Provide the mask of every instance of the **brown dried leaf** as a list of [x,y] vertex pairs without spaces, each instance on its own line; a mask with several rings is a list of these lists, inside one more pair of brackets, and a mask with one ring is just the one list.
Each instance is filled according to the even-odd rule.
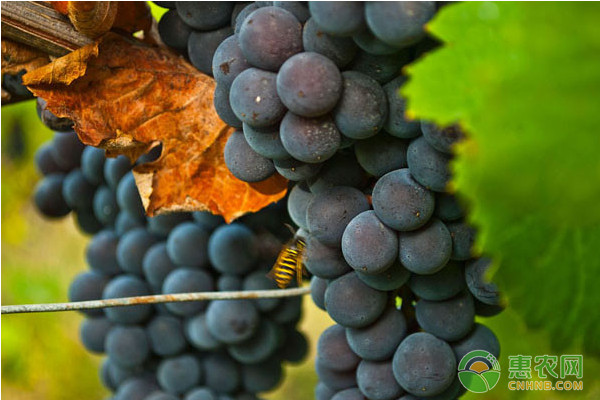
[[30,71],[40,67],[50,62],[48,55],[29,46],[6,39],[1,39],[1,66],[2,74],[14,75],[23,70]]
[[[230,128],[222,131],[217,139],[199,158],[199,163],[193,165],[193,168],[183,168],[174,169],[166,173],[164,165],[160,174],[156,176],[154,163],[145,164],[135,168],[134,174],[145,206],[149,204],[159,208],[165,212],[207,210],[215,214],[223,215],[226,221],[230,222],[248,212],[256,212],[267,205],[280,199],[284,196],[287,188],[287,181],[279,173],[259,183],[247,183],[235,178],[227,168],[224,161],[223,154],[224,148],[228,138],[234,129]],[[154,191],[149,184],[151,181],[155,187],[171,187],[168,191]],[[177,196],[182,201],[174,201]],[[189,185],[190,181],[198,184]]]
[[134,33],[138,31],[143,31],[147,33],[151,27],[153,19],[149,5],[144,1],[129,1],[127,2],[118,2],[119,7],[113,27],[114,28],[123,30],[128,33]]
[[226,168],[222,156],[223,148],[231,129],[219,119],[213,105],[214,81],[167,49],[154,47],[113,34],[108,34],[95,43],[73,52],[44,67],[25,75],[24,82],[30,90],[47,101],[49,109],[58,116],[73,119],[78,136],[84,143],[106,149],[109,156],[124,154],[134,160],[160,142],[163,146],[161,157],[156,162],[139,167],[137,179],[149,216],[165,211],[182,210],[209,210],[222,215],[229,221],[247,212],[258,210],[284,196],[287,185],[282,177],[273,177],[259,184],[249,185],[234,178]]

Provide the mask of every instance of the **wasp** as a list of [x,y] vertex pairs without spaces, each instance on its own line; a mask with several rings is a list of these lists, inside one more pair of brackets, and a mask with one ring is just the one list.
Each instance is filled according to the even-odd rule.
[[302,282],[302,278],[305,273],[305,268],[303,262],[303,256],[306,245],[305,239],[291,228],[289,225],[288,227],[295,236],[285,244],[280,252],[274,265],[268,276],[274,280],[279,288],[283,289],[289,286],[295,274],[298,286],[300,286]]

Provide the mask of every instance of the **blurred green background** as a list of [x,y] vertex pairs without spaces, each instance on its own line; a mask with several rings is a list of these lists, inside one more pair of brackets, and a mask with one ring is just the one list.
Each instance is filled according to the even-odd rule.
[[[69,283],[77,273],[86,269],[84,250],[89,239],[78,231],[71,217],[55,221],[44,220],[32,206],[31,195],[36,182],[39,178],[33,163],[33,155],[38,146],[51,138],[52,133],[39,122],[35,112],[35,103],[31,101],[2,108],[1,230],[2,234],[1,271],[2,304],[40,303],[66,301]],[[101,387],[97,371],[102,357],[88,354],[79,342],[78,331],[82,316],[74,312],[63,313],[18,315],[3,316],[1,320],[1,363],[2,379],[1,394],[4,399],[21,400],[104,399],[109,393]],[[510,392],[507,388],[508,355],[534,355],[553,354],[549,346],[549,339],[545,334],[528,331],[519,317],[508,308],[502,315],[484,320],[498,335],[502,348],[501,364],[503,377],[497,387],[484,395],[468,394],[465,398],[478,399],[551,399],[558,398],[581,399],[600,399],[598,362],[589,357],[584,357],[584,393]],[[317,380],[313,367],[316,342],[320,333],[332,323],[328,316],[313,305],[309,296],[305,298],[301,330],[308,335],[311,345],[310,355],[302,364],[286,367],[286,379],[278,389],[263,397],[272,400],[305,400],[313,398],[313,390]],[[576,349],[565,350],[564,354],[579,353]]]

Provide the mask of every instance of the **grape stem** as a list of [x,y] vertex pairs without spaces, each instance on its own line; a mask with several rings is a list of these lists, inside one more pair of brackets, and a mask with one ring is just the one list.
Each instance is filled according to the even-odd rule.
[[178,302],[216,300],[245,299],[280,298],[298,296],[304,295],[310,293],[310,287],[302,287],[304,288],[246,291],[201,292],[154,295],[97,300],[61,303],[10,305],[1,307],[1,314],[33,313],[34,312],[52,312],[95,309],[145,304],[152,304]]

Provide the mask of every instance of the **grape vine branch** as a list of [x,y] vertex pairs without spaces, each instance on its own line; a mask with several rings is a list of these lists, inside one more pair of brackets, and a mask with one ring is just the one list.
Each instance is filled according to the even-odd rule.
[[202,292],[155,295],[84,301],[60,303],[34,304],[10,305],[1,307],[1,314],[10,314],[44,312],[53,312],[97,309],[102,308],[127,306],[145,304],[153,304],[177,302],[242,299],[252,299],[275,298],[291,297],[304,295],[310,293],[310,287],[303,287],[301,288],[266,290],[244,291]]

